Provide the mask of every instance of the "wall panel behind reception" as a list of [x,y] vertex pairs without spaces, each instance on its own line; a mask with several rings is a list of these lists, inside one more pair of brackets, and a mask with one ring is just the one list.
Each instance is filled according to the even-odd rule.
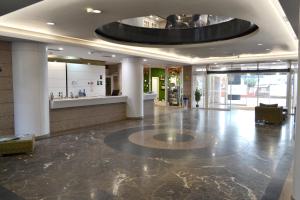
[[67,66],[68,80],[68,85],[69,95],[72,91],[74,95],[78,94],[79,90],[83,91],[84,88],[86,91],[87,96],[105,96],[105,66],[86,65],[84,64],[69,64],[68,62]]
[[49,90],[48,88],[49,94],[53,91],[54,97],[58,97],[58,93],[61,92],[63,92],[64,97],[66,94],[66,63],[56,62],[48,62],[48,84]]
[[1,67],[0,76],[0,136],[3,135],[13,135],[14,133],[14,115],[13,94],[12,72],[12,62],[11,47],[11,43],[2,41],[0,41],[0,69]]

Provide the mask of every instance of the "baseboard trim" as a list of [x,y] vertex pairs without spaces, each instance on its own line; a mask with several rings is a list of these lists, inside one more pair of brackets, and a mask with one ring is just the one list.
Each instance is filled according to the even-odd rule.
[[127,119],[132,120],[140,120],[144,119],[144,116],[140,116],[142,117],[127,117]]
[[40,140],[47,139],[51,137],[50,134],[46,134],[46,135],[35,136],[35,140],[38,140],[36,141]]

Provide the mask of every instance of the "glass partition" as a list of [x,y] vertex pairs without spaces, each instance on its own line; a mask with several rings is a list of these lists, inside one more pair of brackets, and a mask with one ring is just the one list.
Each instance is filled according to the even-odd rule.
[[[298,63],[296,61],[291,63],[277,60],[273,62],[251,63],[227,64],[215,64],[207,66],[208,72],[208,103],[207,108],[223,108],[228,109],[235,108],[252,109],[260,103],[269,104],[276,104],[285,108],[290,105],[291,107],[291,113],[296,105],[296,87]],[[287,97],[290,89],[290,98]]]

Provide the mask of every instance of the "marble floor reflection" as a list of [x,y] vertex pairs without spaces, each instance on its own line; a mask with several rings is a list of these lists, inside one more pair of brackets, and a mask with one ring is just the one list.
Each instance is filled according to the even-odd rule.
[[142,120],[128,120],[85,129],[67,132],[58,136],[38,141],[35,153],[31,155],[24,155],[0,157],[0,185],[22,199],[35,200],[83,200],[88,199],[161,200],[169,199],[188,200],[209,200],[234,199],[238,200],[273,199],[279,199],[283,187],[291,167],[293,148],[292,144],[294,127],[292,118],[281,126],[256,126],[254,122],[254,112],[241,110],[225,111],[185,110],[156,107],[154,116],[147,116]]

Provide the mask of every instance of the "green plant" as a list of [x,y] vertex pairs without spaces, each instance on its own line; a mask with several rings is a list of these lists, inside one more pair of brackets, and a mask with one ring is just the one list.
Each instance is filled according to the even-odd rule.
[[197,102],[196,107],[199,107],[199,104],[198,104],[201,99],[202,93],[200,89],[196,88],[194,95],[195,95],[195,101]]

